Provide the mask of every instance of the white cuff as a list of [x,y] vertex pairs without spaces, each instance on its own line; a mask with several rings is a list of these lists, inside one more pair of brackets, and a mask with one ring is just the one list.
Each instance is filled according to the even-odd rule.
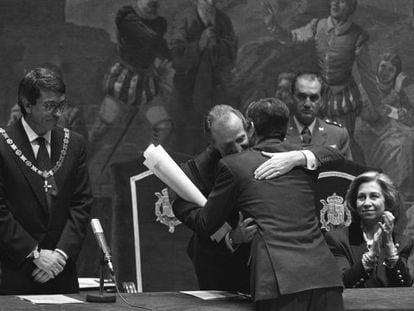
[[226,234],[232,230],[232,228],[226,221],[215,233],[210,236],[211,241],[212,240],[216,240],[214,241],[219,242],[225,237]]
[[56,248],[55,251],[62,255],[65,259],[66,260],[68,260],[68,255],[62,250]]
[[314,153],[309,150],[301,150],[301,151],[304,155],[306,159],[306,168],[309,170],[315,170],[318,168],[319,164],[319,163],[314,154]]
[[32,258],[34,253],[35,252],[39,250],[39,248],[37,244],[34,249],[25,257],[28,258]]

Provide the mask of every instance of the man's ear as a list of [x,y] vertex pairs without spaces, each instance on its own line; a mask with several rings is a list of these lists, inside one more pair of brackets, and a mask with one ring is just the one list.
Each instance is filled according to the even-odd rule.
[[21,101],[23,108],[27,114],[30,114],[31,112],[31,106],[27,99],[25,97],[21,97]]
[[247,128],[247,132],[249,139],[252,137],[253,137],[255,131],[254,129],[254,125],[253,121],[248,121]]

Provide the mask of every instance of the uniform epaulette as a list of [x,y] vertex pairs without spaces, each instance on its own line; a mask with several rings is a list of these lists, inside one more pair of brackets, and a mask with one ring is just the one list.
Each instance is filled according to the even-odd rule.
[[328,120],[330,119],[325,119],[324,121],[328,124],[334,125],[342,128],[343,127],[342,124],[338,123],[339,122]]

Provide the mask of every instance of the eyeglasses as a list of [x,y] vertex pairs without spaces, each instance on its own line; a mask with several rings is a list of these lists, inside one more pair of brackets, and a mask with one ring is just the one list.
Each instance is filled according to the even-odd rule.
[[59,102],[50,101],[48,102],[44,102],[43,105],[44,109],[48,112],[49,112],[55,111],[62,112],[65,110],[66,106],[66,100]]
[[295,96],[298,100],[303,101],[304,101],[309,98],[310,101],[315,102],[319,100],[320,99],[320,95],[318,94],[309,94],[298,92],[300,93],[295,93]]

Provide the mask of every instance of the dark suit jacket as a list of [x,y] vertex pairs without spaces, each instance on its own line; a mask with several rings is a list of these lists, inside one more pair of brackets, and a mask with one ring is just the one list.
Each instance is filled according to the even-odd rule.
[[[350,140],[349,135],[346,129],[337,125],[330,124],[326,122],[319,118],[316,118],[316,122],[312,134],[312,138],[311,145],[318,146],[329,146],[338,149],[345,158],[352,161],[352,156],[350,146]],[[301,140],[301,136],[293,119],[291,117],[286,135],[285,141],[291,144],[302,144]]]
[[[4,138],[0,135],[0,259],[3,276],[0,287],[0,292],[9,294],[24,293],[39,293],[74,292],[78,291],[78,286],[75,263],[85,236],[93,200],[87,171],[85,146],[82,136],[70,131],[70,137],[66,156],[61,167],[54,175],[58,190],[58,194],[52,206],[48,209],[45,191],[43,187],[44,182],[43,178],[29,168],[15,153],[10,147]],[[41,285],[32,281],[31,273],[35,267],[31,260],[26,258],[37,244],[41,248],[54,250],[56,248],[63,250],[69,257],[65,270],[54,279]],[[37,166],[31,146],[20,120],[6,129],[7,133],[28,160]],[[51,134],[51,158],[53,166],[59,158],[63,144],[64,132],[62,128],[54,128]]]
[[392,268],[383,265],[384,257],[380,255],[378,266],[371,273],[367,273],[363,267],[362,262],[362,255],[368,250],[359,224],[354,223],[348,228],[328,231],[325,237],[327,242],[337,261],[340,270],[342,274],[345,287],[396,287],[411,286],[413,281],[407,265],[407,261],[413,248],[413,241],[407,237],[394,232],[394,241],[399,244],[399,259],[396,265]]
[[[195,233],[198,231],[193,220],[187,212],[193,204],[177,197],[173,202],[173,209],[174,213],[178,219],[195,232],[190,240],[187,251],[193,263],[197,277],[200,289],[210,289],[245,292],[249,292],[249,274],[248,265],[249,251],[250,247],[246,244],[241,245],[233,254],[228,250],[225,244],[224,239],[219,243],[207,236]],[[206,197],[210,193],[214,184],[215,174],[217,164],[221,157],[218,151],[209,146],[207,149],[193,159],[182,164],[181,167],[186,174]],[[236,212],[226,221],[236,227],[238,218],[238,213]]]
[[[268,159],[261,155],[261,151],[276,152],[295,150],[292,146],[271,138],[263,141],[254,147],[244,152],[228,156],[219,161],[215,185],[204,208],[197,208],[188,212],[199,230],[209,235],[215,232],[235,210],[240,210],[247,216],[253,217],[257,222],[259,230],[252,243],[251,252],[251,289],[255,300],[272,299],[284,295],[317,288],[334,287],[342,287],[342,282],[336,267],[334,258],[326,244],[318,225],[317,219],[315,215],[314,189],[317,173],[300,168],[296,168],[286,175],[274,179],[261,181],[254,179],[254,170]],[[337,156],[334,151],[330,156]]]

